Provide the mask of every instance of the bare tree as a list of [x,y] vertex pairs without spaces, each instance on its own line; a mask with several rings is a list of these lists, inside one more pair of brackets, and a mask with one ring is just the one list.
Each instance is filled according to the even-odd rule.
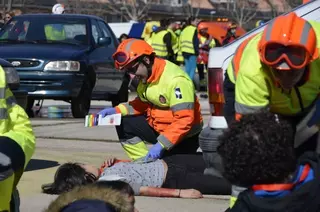
[[194,17],[198,17],[200,10],[201,5],[201,1],[197,0],[189,0],[188,2],[182,5],[183,9],[185,14],[189,17],[193,16]]
[[274,0],[264,0],[268,5],[270,9],[271,14],[271,18],[277,17],[279,14],[279,10],[277,6],[278,5],[276,5]]
[[7,11],[11,11],[12,9],[13,0],[8,0],[7,7]]
[[1,2],[2,6],[1,4],[2,8],[2,10],[7,11],[11,11],[12,10],[13,0],[2,0]]
[[292,9],[302,4],[303,2],[303,0],[285,0],[285,3]]
[[132,20],[137,21],[142,19],[146,17],[147,15],[152,2],[152,0],[109,0],[109,1],[110,2],[106,3],[106,6],[112,14],[117,14],[122,16],[127,20]]
[[94,1],[78,0],[60,0],[59,3],[63,3],[66,7],[67,14],[68,13],[87,14],[94,14],[104,19],[106,19],[106,17],[109,12],[110,15],[110,12],[106,6],[106,3],[102,3],[101,1],[97,1],[93,0]]
[[258,9],[257,7],[258,5],[256,1],[250,0],[233,0],[228,3],[229,12],[230,12],[232,16],[240,27],[246,24],[250,21],[256,16],[257,10]]

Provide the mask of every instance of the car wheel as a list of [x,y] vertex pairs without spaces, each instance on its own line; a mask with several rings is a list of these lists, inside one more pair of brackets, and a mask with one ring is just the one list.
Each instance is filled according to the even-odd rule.
[[122,84],[117,94],[112,99],[112,106],[114,107],[121,103],[129,101],[128,100],[129,93],[128,91],[128,87],[130,79],[130,76],[127,74],[125,74],[123,80]]
[[35,116],[33,109],[34,104],[35,100],[31,98],[28,98],[27,101],[26,108],[25,110],[27,114],[29,117],[30,118],[34,118]]
[[84,118],[89,112],[90,108],[92,91],[92,87],[89,81],[85,81],[77,97],[71,99],[71,108],[72,114],[74,118]]

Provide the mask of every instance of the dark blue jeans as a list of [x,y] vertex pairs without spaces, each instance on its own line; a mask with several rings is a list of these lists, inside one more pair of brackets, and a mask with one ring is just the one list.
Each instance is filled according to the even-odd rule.
[[195,72],[197,64],[196,62],[197,56],[195,55],[189,55],[185,57],[184,56],[185,64],[185,70],[187,74],[188,74],[192,81],[194,78]]

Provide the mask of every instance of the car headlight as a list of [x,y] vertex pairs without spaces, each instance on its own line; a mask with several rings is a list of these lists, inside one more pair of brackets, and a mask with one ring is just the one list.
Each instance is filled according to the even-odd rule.
[[14,67],[3,67],[4,72],[5,70],[6,77],[6,81],[8,85],[10,85],[14,84],[19,85],[20,83],[20,78],[18,74],[18,73]]
[[79,71],[80,69],[80,63],[77,61],[52,61],[45,65],[44,70],[45,71],[71,71],[69,72],[75,71]]

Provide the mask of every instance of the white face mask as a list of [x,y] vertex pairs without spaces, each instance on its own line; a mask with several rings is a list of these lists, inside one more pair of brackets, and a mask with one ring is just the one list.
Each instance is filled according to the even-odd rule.
[[236,29],[231,29],[231,33],[234,34],[236,33]]

